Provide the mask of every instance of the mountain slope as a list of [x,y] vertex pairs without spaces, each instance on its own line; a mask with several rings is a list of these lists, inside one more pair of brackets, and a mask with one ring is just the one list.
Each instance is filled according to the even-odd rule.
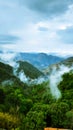
[[19,65],[17,72],[18,73],[22,71],[24,72],[26,76],[31,78],[32,79],[38,78],[39,76],[43,76],[44,74],[39,70],[31,64],[27,62],[22,61],[18,61]]
[[67,59],[62,61],[61,64],[67,65],[68,66],[72,66],[73,64],[73,57],[71,57],[67,58]]
[[45,69],[44,68],[43,73],[48,74],[52,72],[52,70],[56,70],[54,71],[61,69],[65,67],[70,68],[73,66],[73,57],[70,57],[56,64],[53,64],[49,66]]
[[13,73],[13,69],[10,65],[2,63],[1,61],[0,64],[0,84],[6,85],[7,84],[11,85],[14,84],[18,86],[22,86],[23,84],[20,80],[20,79],[16,77]]
[[0,69],[4,69],[4,70],[9,72],[7,73],[13,73],[13,69],[10,65],[0,62]]

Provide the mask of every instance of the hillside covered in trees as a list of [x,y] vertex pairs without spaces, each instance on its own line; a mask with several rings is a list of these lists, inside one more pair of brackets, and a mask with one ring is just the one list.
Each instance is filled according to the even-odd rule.
[[[50,127],[65,128],[73,129],[73,72],[71,71],[68,73],[63,74],[62,79],[63,80],[59,83],[58,87],[61,93],[61,97],[58,99],[56,99],[52,96],[49,85],[49,81],[45,81],[40,84],[34,84],[30,86],[20,81],[19,78],[13,75],[12,67],[9,66],[2,63],[0,63],[0,128],[6,129],[7,130],[11,130],[13,127],[14,129],[18,128],[18,130],[43,130],[45,126],[46,127]],[[9,80],[14,82],[10,84],[7,81],[4,85],[3,82],[9,79]]]

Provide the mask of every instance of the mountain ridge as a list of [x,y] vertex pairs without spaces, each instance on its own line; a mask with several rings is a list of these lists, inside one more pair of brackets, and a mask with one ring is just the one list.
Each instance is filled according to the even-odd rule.
[[71,68],[73,65],[73,57],[69,57],[65,59],[60,62],[59,62],[55,64],[53,64],[49,66],[45,69],[43,69],[43,72],[46,74],[52,73],[51,72],[53,69],[58,70],[59,70],[61,66],[64,67],[66,67]]
[[43,69],[47,67],[49,66],[47,65],[50,65],[54,63],[56,63],[63,60],[64,58],[56,56],[50,55],[52,54],[48,55],[47,53],[18,53],[18,54],[15,58],[16,61],[20,60],[29,62],[33,65],[39,69]]

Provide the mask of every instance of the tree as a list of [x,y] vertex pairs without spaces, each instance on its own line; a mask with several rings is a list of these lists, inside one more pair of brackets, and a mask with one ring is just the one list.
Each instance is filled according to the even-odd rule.
[[72,110],[67,112],[66,115],[66,124],[67,128],[72,129],[73,129],[73,108]]
[[13,116],[8,113],[6,113],[0,112],[0,128],[7,129],[7,130],[11,130],[13,127],[14,129],[18,127],[20,123],[18,118]]
[[70,109],[69,108],[68,104],[67,104],[63,102],[57,102],[55,103],[54,103],[50,105],[50,110],[49,108],[50,111],[49,112],[51,116],[51,125],[52,127],[56,127],[65,128],[66,120],[66,115],[65,117],[66,112]]
[[27,129],[31,130],[35,129],[36,130],[40,130],[44,129],[45,126],[46,128],[46,118],[49,108],[49,106],[45,104],[37,103],[35,104],[34,105],[29,112],[28,112],[24,121],[25,123],[24,122],[25,127],[24,125],[25,130],[29,130]]
[[34,130],[32,129],[39,130],[37,129],[41,130],[46,126],[46,122],[44,120],[44,114],[41,110],[41,112],[34,111],[30,111],[27,115],[26,119],[25,120],[25,130]]

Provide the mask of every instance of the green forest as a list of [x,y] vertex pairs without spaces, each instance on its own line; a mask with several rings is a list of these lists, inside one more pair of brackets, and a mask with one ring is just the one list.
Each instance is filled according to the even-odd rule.
[[[61,97],[57,100],[53,97],[50,91],[50,87],[45,87],[50,84],[49,83],[49,81],[45,82],[44,82],[41,84],[36,85],[32,85],[30,86],[26,84],[21,82],[18,78],[12,75],[12,68],[9,68],[11,67],[7,65],[3,66],[5,64],[0,64],[0,75],[1,73],[0,80],[0,127],[1,129],[12,130],[12,129],[17,130],[44,130],[45,127],[49,127],[66,128],[73,129],[73,72],[66,73],[62,76],[62,80],[59,84],[58,87],[61,92]],[[13,81],[13,83],[11,84],[7,84],[9,83],[2,84],[3,81],[8,79]],[[5,70],[10,70],[8,71]]]

